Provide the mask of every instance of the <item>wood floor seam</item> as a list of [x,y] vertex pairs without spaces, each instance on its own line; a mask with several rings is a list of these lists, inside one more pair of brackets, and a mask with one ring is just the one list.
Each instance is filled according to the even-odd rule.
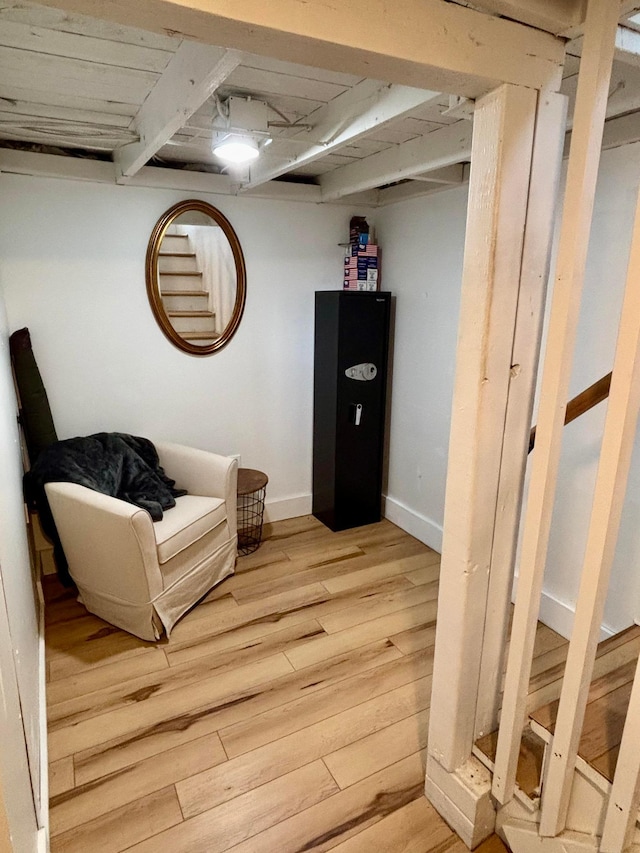
[[320,759],[333,779],[337,787],[340,789],[340,786],[338,782],[328,766],[325,760],[325,757],[323,757]]
[[[238,559],[236,573],[210,592],[177,623],[170,639],[147,644],[93,617],[53,578],[46,582],[47,679],[50,719],[51,853],[264,853],[332,850],[348,853],[378,848],[378,832],[386,853],[411,849],[426,853],[462,853],[460,842],[423,796],[437,597],[438,555],[388,521],[334,534],[310,515],[266,525],[262,545],[255,553]],[[505,853],[501,845],[485,853]],[[544,635],[550,651],[554,636]]]

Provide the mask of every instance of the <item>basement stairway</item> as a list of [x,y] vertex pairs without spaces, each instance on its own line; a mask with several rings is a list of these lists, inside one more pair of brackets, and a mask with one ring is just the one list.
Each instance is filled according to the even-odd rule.
[[189,236],[169,229],[162,241],[162,250],[159,254],[159,280],[161,297],[171,324],[184,340],[204,346],[212,343],[220,336],[216,331],[215,315],[211,308],[211,295],[205,283],[203,273],[199,265],[197,255],[193,250]]
[[[574,777],[574,785],[580,785],[585,791],[584,803],[596,833],[601,824],[615,769],[637,661],[640,651],[640,626],[635,625],[599,643]],[[516,781],[516,800],[532,813],[539,807],[544,777],[545,758],[552,741],[558,707],[568,643],[545,626],[539,625],[537,643],[541,652],[536,657],[529,689],[529,713],[521,744]],[[489,770],[493,771],[497,740],[497,730],[477,740],[473,750],[474,754]],[[569,824],[568,828],[584,831],[585,814],[575,815],[571,817],[580,827]],[[639,829],[636,835],[636,843],[640,838]]]
[[[607,806],[616,768],[640,650],[640,625],[632,626],[598,644],[572,782],[573,792],[566,829],[596,837],[602,834]],[[543,799],[547,764],[552,748],[569,646],[569,642],[539,622],[537,630],[532,667],[527,696],[527,721],[521,738],[516,775],[515,802],[535,819]],[[565,425],[607,399],[613,374],[609,373],[571,400],[566,406]],[[493,774],[498,740],[498,730],[477,739],[472,753]],[[640,842],[640,814],[638,815],[633,850]],[[529,453],[534,449],[536,430],[533,426],[530,436]],[[512,818],[523,817],[508,805]]]

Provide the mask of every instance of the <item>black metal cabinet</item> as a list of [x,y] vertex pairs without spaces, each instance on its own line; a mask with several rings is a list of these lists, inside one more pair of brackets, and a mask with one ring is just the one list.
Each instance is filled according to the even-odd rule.
[[385,421],[385,403],[391,296],[389,292],[360,292],[324,291],[315,293],[314,418],[313,451],[313,515],[333,530],[340,530],[379,521],[381,516],[381,498]]

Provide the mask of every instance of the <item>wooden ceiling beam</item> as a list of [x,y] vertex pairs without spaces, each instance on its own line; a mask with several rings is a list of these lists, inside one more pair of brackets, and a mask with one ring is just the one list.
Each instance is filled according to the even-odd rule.
[[406,201],[411,199],[430,195],[452,189],[452,185],[446,185],[412,180],[377,191],[377,197],[376,206],[381,207]]
[[621,11],[621,15],[628,16],[637,12],[640,11],[640,3],[636,0],[622,0]]
[[[19,175],[37,178],[48,178],[107,184],[116,184],[114,164],[110,162],[66,156],[0,148],[0,173]],[[168,189],[197,193],[211,193],[223,195],[237,195],[237,185],[229,175],[200,172],[175,168],[164,168],[145,166],[130,179],[127,185],[147,188]],[[270,182],[251,191],[248,196],[263,199],[296,201],[317,204],[321,202],[321,189],[315,185],[281,182]],[[336,202],[345,205],[373,206],[377,204],[378,192],[371,191]]]
[[[65,0],[65,7],[71,11],[127,25],[280,59],[415,87],[431,89],[474,98],[506,82],[533,88],[558,88],[564,53],[564,43],[550,34],[504,18],[500,18],[442,0],[370,0],[364,12],[357,3],[327,3],[323,0],[280,0],[276,3],[266,3],[262,0],[136,0],[135,4],[116,0]],[[45,5],[58,6],[61,0],[44,0]]]
[[115,151],[114,160],[119,181],[130,178],[151,159],[158,150],[185,124],[194,112],[210,97],[241,61],[242,55],[236,51],[191,42],[183,41],[170,61],[162,75],[140,108],[133,122],[133,127],[139,135],[139,141],[122,146]]
[[502,15],[525,24],[556,34],[562,33],[569,28],[584,23],[585,5],[584,0],[474,0],[474,6],[492,14]]
[[396,147],[375,154],[355,163],[340,167],[323,176],[320,181],[323,201],[333,201],[343,196],[366,190],[469,160],[471,156],[472,122],[463,120]]
[[459,184],[468,179],[468,170],[465,164],[460,163],[421,174],[412,175],[412,180],[438,184],[453,185]]
[[251,170],[250,179],[243,184],[243,188],[252,188],[317,160],[363,137],[375,128],[379,128],[410,113],[417,108],[441,97],[441,93],[408,87],[387,84],[372,80],[363,80],[309,116],[307,121],[314,126],[311,131],[314,141],[304,150],[277,166],[269,162],[269,154],[265,153]]

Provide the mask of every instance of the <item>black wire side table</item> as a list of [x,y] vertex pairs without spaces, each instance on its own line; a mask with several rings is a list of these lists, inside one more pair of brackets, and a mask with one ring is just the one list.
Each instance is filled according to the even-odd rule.
[[242,556],[254,552],[261,545],[263,522],[265,497],[268,478],[265,473],[254,469],[238,468],[237,502],[238,538],[238,554]]

